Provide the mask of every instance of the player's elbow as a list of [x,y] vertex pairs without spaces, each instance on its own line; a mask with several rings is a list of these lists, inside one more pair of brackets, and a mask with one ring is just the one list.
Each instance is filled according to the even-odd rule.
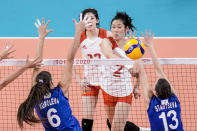
[[108,59],[113,58],[111,56],[113,55],[107,54],[104,56]]

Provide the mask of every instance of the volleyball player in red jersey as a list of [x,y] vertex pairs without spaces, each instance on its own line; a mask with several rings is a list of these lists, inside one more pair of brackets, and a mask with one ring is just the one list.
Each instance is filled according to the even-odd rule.
[[[82,54],[82,58],[85,59],[100,59],[104,58],[104,56],[101,52],[100,47],[100,42],[101,44],[103,38],[105,38],[110,35],[110,32],[101,28],[98,28],[99,24],[99,17],[96,9],[91,8],[88,8],[82,11],[82,19],[90,18],[90,20],[87,24],[84,33],[83,31],[80,40],[80,49]],[[86,66],[85,64],[84,69],[84,78],[81,80],[74,72],[76,78],[78,77],[79,79],[77,79],[79,82],[82,81],[84,82],[81,85],[83,89],[82,98],[83,116],[82,123],[82,127],[83,131],[91,131],[92,129],[93,123],[93,119],[99,92],[100,88],[100,86],[99,77],[101,72],[98,72],[100,67],[98,66]]]
[[[138,98],[139,93],[139,89],[134,86],[133,88],[131,80],[131,75],[129,74],[133,74],[135,70],[130,66],[124,66],[118,65],[120,66],[112,66],[108,69],[107,69],[103,81],[104,84],[100,87],[102,87],[105,107],[106,112],[109,119],[108,126],[111,122],[111,130],[114,131],[120,131],[127,130],[138,131],[141,129],[131,122],[127,121],[131,104],[132,98],[132,93],[136,93],[133,95]],[[112,37],[109,37],[103,40],[101,47],[102,51],[106,58],[124,58],[128,59],[123,50],[124,50],[124,46],[127,41],[127,39],[125,39],[125,35],[131,30],[133,31],[135,27],[133,26],[132,21],[132,20],[126,13],[122,12],[117,12],[116,16],[112,19],[111,24],[111,29]],[[138,81],[137,85],[138,83],[139,85],[139,79]]]

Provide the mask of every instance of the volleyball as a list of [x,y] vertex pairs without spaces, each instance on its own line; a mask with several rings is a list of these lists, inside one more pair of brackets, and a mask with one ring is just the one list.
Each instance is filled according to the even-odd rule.
[[142,41],[140,40],[134,39],[130,39],[125,45],[124,50],[127,56],[130,58],[135,60],[140,58],[144,55],[145,51],[145,47]]

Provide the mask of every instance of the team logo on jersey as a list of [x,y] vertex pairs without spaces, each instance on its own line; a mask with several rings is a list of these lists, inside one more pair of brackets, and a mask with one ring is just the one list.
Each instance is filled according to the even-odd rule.
[[84,45],[83,44],[82,48],[86,49],[88,48]]
[[51,93],[46,93],[48,94],[44,95],[44,99],[50,98],[51,97]]
[[168,103],[168,99],[164,99],[166,100],[161,100],[161,104],[163,105],[167,105]]

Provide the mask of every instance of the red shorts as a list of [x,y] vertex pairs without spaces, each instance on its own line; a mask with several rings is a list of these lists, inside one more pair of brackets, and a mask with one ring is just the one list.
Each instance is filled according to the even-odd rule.
[[85,92],[86,91],[83,91],[82,96],[98,96],[100,88],[100,86],[97,86],[89,85],[87,86],[91,89],[89,90]]
[[117,102],[122,102],[126,103],[131,104],[132,98],[132,92],[129,96],[121,97],[115,97],[110,95],[103,90],[102,91],[104,102],[104,104],[110,106],[116,106]]
[[[132,98],[132,92],[129,96],[121,97],[115,97],[110,95],[103,90],[102,91],[103,98],[104,100],[104,104],[110,106],[116,106],[117,102],[122,102],[126,103],[131,104]],[[98,96],[99,92],[99,90],[102,88],[99,86],[95,86],[89,85],[87,86],[91,89],[85,92],[83,90],[82,96]]]

